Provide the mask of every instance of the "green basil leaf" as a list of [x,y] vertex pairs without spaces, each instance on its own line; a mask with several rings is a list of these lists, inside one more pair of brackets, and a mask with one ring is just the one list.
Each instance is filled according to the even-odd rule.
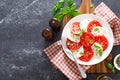
[[99,56],[101,57],[103,53],[102,49],[100,49],[99,52]]
[[102,56],[103,52],[102,48],[96,44],[94,44],[94,46],[97,50],[99,54],[100,58]]
[[69,8],[67,15],[69,18],[73,17],[73,11],[70,9]]
[[94,46],[96,49],[100,49],[101,47],[96,44],[94,44]]
[[52,11],[53,13],[54,16],[58,11],[60,8],[54,7]]
[[83,56],[85,54],[82,52],[80,52],[80,55]]
[[108,69],[111,69],[114,74],[115,72],[115,68],[111,63],[107,63],[106,65]]
[[55,18],[60,22],[63,20],[64,14],[60,13],[57,14],[53,17]]
[[52,11],[54,16],[57,12],[58,12],[63,5],[65,1],[66,0],[60,0],[60,1],[54,4],[54,7]]
[[73,12],[73,16],[77,16],[80,15],[80,12],[76,10]]
[[108,63],[106,64],[107,68],[112,70],[113,69],[113,65],[110,63]]
[[59,8],[64,4],[65,0],[60,0],[60,1],[54,4],[54,6],[58,7]]
[[70,18],[72,18],[73,14],[72,16],[72,12],[68,12],[70,13],[67,13],[67,16]]
[[73,4],[73,0],[67,0],[67,6],[69,6],[69,7]]
[[95,28],[94,30],[95,32],[99,30],[99,28]]
[[112,72],[115,73],[115,67],[113,65]]
[[61,8],[60,12],[64,14],[67,14],[69,9],[69,7],[63,7],[65,8]]
[[71,10],[75,10],[76,8],[76,4],[74,3],[70,6]]
[[83,28],[80,32],[80,35],[82,35],[85,31]]
[[[60,23],[63,19],[64,15],[66,15],[70,18],[74,16],[76,16],[80,14],[79,11],[75,10],[76,8],[76,4],[72,1],[74,0],[60,0],[60,1],[54,4],[53,12],[54,18],[56,18]],[[67,5],[63,6],[65,2],[67,3],[65,4]]]

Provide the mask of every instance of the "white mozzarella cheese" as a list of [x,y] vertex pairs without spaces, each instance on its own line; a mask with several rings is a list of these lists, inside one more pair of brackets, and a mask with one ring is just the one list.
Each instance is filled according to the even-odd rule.
[[92,19],[86,19],[80,22],[80,26],[81,30],[83,30],[87,31],[88,25],[91,20]]
[[82,45],[80,48],[80,49],[73,51],[72,52],[75,57],[78,58],[84,55],[84,49]]
[[94,56],[102,56],[103,53],[103,49],[101,45],[100,44],[95,42],[92,46],[92,49],[94,53]]
[[67,38],[74,42],[80,42],[80,36],[73,34],[69,31],[71,30],[69,28],[67,31]]
[[92,34],[95,36],[99,35],[103,35],[106,36],[106,32],[104,28],[102,27],[101,27],[97,26],[99,27],[94,27],[92,31]]

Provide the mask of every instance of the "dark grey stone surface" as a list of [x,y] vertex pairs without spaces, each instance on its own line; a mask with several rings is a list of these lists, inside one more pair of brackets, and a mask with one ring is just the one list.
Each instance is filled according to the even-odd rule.
[[[48,28],[50,29],[48,22],[52,17],[52,10],[54,2],[56,2],[59,0],[0,0],[0,80],[68,80],[60,71],[53,68],[47,56],[44,54],[43,49],[45,48],[56,41],[60,39],[61,33],[61,31],[55,33],[55,39],[52,41],[46,41],[42,38],[41,33],[43,29]],[[120,19],[120,1],[118,0],[93,0],[93,2],[95,5],[96,6],[102,1],[110,7]],[[115,80],[120,80],[120,72],[116,70],[115,74],[107,74],[110,76]],[[114,57],[114,56],[120,53],[120,46],[115,46],[112,51],[113,55],[113,59]],[[88,78],[84,80],[95,80],[95,78],[100,74],[88,74]],[[79,6],[79,5],[81,1],[79,0],[75,0],[78,8]]]

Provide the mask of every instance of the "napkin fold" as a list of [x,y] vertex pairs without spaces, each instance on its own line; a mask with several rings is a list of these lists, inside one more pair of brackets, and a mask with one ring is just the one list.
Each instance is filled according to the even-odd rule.
[[[53,65],[55,65],[55,67],[56,67],[64,74],[71,80],[78,80],[82,79],[82,78],[75,63],[68,58],[65,54],[63,50],[61,40],[60,40],[56,42],[51,45],[45,49],[44,50],[45,54],[46,53],[50,60]],[[85,71],[91,67],[89,66],[81,65],[84,70]]]
[[[60,40],[56,42],[51,45],[45,49],[44,50],[45,54],[47,55],[54,67],[58,69],[65,75],[70,79],[68,80],[81,80],[82,78],[81,74],[79,72],[77,67],[75,63],[66,56],[63,50],[61,40]],[[114,45],[120,45],[120,19],[106,6],[103,2],[97,6],[94,12],[94,14],[99,16],[103,18],[109,23],[111,28],[112,28],[113,34],[114,32],[115,41]],[[81,65],[81,66],[85,72],[87,70],[91,67],[90,66],[82,65]]]

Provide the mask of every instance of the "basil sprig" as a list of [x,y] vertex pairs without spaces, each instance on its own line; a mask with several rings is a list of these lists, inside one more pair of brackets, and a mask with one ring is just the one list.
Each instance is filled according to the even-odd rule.
[[[55,17],[60,23],[63,19],[64,15],[66,15],[70,18],[74,16],[76,16],[80,14],[80,12],[76,10],[76,4],[72,1],[74,0],[61,0],[55,4],[53,10],[54,19]],[[65,3],[67,4],[64,4]],[[64,6],[63,7],[63,5],[64,5]]]

